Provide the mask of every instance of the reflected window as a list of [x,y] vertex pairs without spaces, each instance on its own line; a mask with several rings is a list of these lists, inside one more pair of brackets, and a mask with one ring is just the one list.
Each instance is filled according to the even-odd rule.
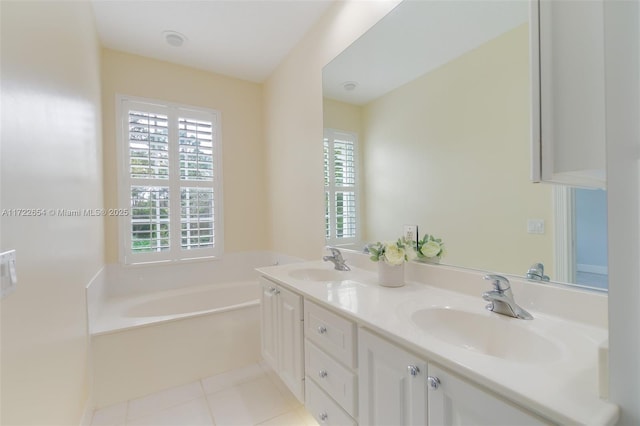
[[325,198],[325,236],[327,244],[334,245],[350,244],[355,242],[358,236],[359,215],[358,202],[357,143],[357,135],[354,133],[331,129],[325,129],[324,136],[324,176]]

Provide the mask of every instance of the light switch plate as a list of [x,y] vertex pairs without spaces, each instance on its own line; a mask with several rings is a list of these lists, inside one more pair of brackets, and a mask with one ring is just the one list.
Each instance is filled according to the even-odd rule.
[[527,226],[527,232],[530,234],[544,234],[545,232],[545,221],[542,219],[528,219]]
[[3,298],[14,291],[16,289],[17,281],[16,258],[16,250],[11,250],[1,253],[0,254],[0,298]]

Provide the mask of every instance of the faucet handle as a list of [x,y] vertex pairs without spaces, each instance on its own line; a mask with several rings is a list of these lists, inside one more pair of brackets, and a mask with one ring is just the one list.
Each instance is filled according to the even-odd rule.
[[484,280],[488,280],[492,281],[492,285],[493,285],[495,290],[499,292],[503,292],[510,289],[510,285],[509,280],[505,277],[500,275],[492,274],[488,274],[483,277]]

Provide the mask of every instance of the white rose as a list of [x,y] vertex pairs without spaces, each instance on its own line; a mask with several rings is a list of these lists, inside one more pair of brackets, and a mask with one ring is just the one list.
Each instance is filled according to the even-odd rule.
[[399,265],[403,263],[405,259],[405,253],[404,249],[399,248],[396,243],[388,243],[385,247],[385,257],[387,262],[392,265]]
[[434,241],[428,241],[427,243],[422,246],[420,251],[424,256],[429,258],[436,257],[441,250],[440,244]]

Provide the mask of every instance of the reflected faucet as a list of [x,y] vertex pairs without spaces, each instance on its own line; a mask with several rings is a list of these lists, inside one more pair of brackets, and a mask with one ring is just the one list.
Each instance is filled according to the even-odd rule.
[[534,263],[529,269],[526,274],[526,278],[530,280],[537,281],[550,281],[550,277],[544,274],[544,265],[541,263]]
[[322,261],[329,261],[333,262],[335,266],[334,270],[345,271],[350,271],[349,265],[348,267],[339,249],[332,247],[327,247],[327,249],[331,251],[332,256],[324,256]]
[[483,299],[491,303],[485,306],[488,310],[515,318],[529,320],[533,319],[533,316],[525,310],[520,307],[515,301],[507,278],[503,276],[490,274],[483,277],[483,279],[492,281],[494,290],[483,293]]

